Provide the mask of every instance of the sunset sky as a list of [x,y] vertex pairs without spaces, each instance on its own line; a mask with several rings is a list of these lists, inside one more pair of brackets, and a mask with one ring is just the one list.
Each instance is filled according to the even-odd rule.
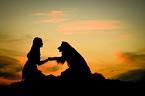
[[[76,49],[85,59],[87,63],[90,68],[92,73],[101,73],[105,78],[110,79],[117,79],[127,81],[136,81],[145,80],[145,0],[0,0],[0,84],[8,84],[17,81],[21,80],[21,72],[24,65],[27,60],[27,54],[32,46],[32,42],[35,37],[42,37],[44,46],[41,49],[41,56],[42,60],[49,57],[58,56],[62,56],[56,48],[60,45],[62,41],[66,41]],[[61,74],[61,72],[68,68],[67,64],[61,65],[57,65],[56,61],[50,61],[45,64],[38,67],[45,75],[53,74],[53,75],[57,76]]]

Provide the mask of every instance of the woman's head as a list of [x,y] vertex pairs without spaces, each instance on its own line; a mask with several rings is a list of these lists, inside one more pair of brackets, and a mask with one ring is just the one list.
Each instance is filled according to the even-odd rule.
[[41,38],[37,37],[35,37],[33,41],[33,44],[30,51],[27,55],[28,58],[30,58],[34,56],[34,57],[39,56],[40,56],[40,47],[43,47],[43,43]]
[[43,43],[41,38],[37,37],[35,37],[33,41],[33,46],[39,47],[43,47]]

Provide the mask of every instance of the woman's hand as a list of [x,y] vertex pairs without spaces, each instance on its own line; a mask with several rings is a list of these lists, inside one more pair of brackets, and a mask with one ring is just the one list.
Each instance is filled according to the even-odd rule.
[[48,57],[48,61],[50,61],[54,60],[53,57]]

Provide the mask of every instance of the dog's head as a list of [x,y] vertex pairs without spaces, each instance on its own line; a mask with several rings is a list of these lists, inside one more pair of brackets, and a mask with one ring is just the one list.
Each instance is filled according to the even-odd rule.
[[67,50],[71,48],[71,47],[67,42],[63,41],[62,42],[62,43],[60,47],[58,47],[59,52],[62,52]]

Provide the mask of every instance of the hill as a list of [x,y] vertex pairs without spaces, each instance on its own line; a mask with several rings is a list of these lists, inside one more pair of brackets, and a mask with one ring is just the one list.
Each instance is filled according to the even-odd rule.
[[102,90],[116,90],[120,91],[127,90],[137,90],[141,89],[145,86],[145,82],[130,82],[132,81],[126,82],[118,80],[115,80],[105,79],[101,74],[95,73],[90,75],[92,76],[88,79],[84,79],[76,77],[78,76],[70,77],[66,77],[62,75],[56,77],[53,75],[49,75],[46,80],[36,81],[38,80],[26,80],[19,82],[15,82],[9,85],[1,87],[2,88],[7,89],[40,89],[45,88],[49,90],[50,89],[61,90],[65,89],[69,90],[76,89],[90,89],[90,88]]

